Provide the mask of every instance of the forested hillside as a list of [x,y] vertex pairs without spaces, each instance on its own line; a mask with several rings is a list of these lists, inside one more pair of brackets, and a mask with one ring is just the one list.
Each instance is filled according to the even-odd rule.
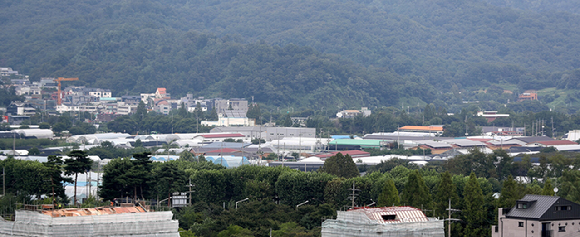
[[436,91],[450,92],[452,88],[484,88],[497,84],[515,85],[520,90],[550,87],[576,88],[577,73],[567,73],[580,67],[580,16],[568,13],[522,11],[498,7],[481,1],[427,0],[410,1],[314,0],[297,1],[265,0],[130,0],[126,1],[66,0],[32,1],[0,0],[0,66],[7,66],[31,75],[33,80],[43,76],[77,76],[81,78],[80,84],[110,88],[118,95],[149,91],[162,86],[177,96],[190,92],[207,96],[246,97],[255,96],[257,101],[274,105],[320,106],[397,105],[399,100],[431,102],[437,98]]

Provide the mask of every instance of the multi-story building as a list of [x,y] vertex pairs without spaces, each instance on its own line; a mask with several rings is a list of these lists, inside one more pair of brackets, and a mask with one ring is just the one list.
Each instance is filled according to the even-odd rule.
[[225,111],[230,110],[234,110],[239,111],[245,115],[247,113],[248,107],[248,102],[247,100],[242,98],[238,98],[224,99],[223,99],[218,98],[214,99],[214,106],[218,114],[219,113],[225,113]]
[[516,205],[512,208],[499,208],[497,226],[492,226],[492,237],[517,237],[526,236],[549,237],[577,236],[580,231],[580,204],[575,203],[560,197],[554,196],[534,195],[528,194],[521,199],[516,201]]

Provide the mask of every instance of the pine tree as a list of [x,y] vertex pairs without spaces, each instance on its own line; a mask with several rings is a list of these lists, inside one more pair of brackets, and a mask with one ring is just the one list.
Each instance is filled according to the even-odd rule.
[[283,126],[287,127],[291,127],[293,124],[291,118],[289,114],[287,114],[284,119],[283,124]]
[[186,118],[188,114],[187,108],[184,102],[182,102],[179,109],[178,110],[178,115],[182,117],[182,118]]
[[543,195],[554,196],[555,194],[553,186],[551,185],[551,181],[550,179],[546,179],[546,181],[542,190],[541,195]]
[[198,102],[196,105],[196,107],[194,111],[194,113],[196,117],[196,119],[203,119],[203,113],[201,105],[202,104]]
[[407,182],[403,191],[402,196],[402,200],[404,204],[410,206],[418,208],[427,208],[429,205],[430,197],[429,193],[428,188],[425,184],[421,175],[418,170],[416,170],[408,174]]
[[441,180],[439,184],[436,199],[436,215],[440,217],[447,217],[448,215],[447,209],[449,205],[449,199],[451,199],[452,203],[457,204],[458,200],[457,190],[455,184],[453,184],[451,174],[448,172],[444,172],[446,173],[441,174]]
[[463,211],[464,216],[463,220],[467,223],[464,230],[464,236],[484,236],[488,234],[489,230],[485,227],[486,219],[486,211],[484,205],[484,199],[481,188],[479,182],[476,177],[475,173],[472,172],[466,185],[464,189],[464,199],[465,207]]
[[211,121],[218,121],[219,118],[216,110],[214,106],[211,111],[209,117],[208,115],[208,120]]
[[519,190],[517,182],[513,179],[511,175],[509,175],[507,179],[504,181],[500,197],[498,201],[499,203],[498,207],[501,208],[510,208],[515,206],[516,202],[519,198],[521,198],[520,190]]
[[73,204],[77,205],[77,201],[76,194],[77,188],[78,174],[87,172],[91,169],[92,165],[92,160],[88,158],[85,151],[78,150],[74,150],[69,153],[69,158],[64,161],[65,167],[65,174],[70,175],[75,174],[74,183],[74,195]]
[[398,206],[399,204],[399,194],[394,183],[392,179],[388,179],[385,183],[381,193],[380,194],[378,200],[377,207],[394,206]]

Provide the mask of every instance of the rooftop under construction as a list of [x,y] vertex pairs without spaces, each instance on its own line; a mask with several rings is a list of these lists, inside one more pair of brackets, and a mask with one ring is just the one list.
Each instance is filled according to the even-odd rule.
[[110,207],[88,208],[49,209],[33,210],[15,210],[15,221],[0,220],[0,235],[3,236],[134,236],[147,237],[151,236],[172,237],[178,237],[178,220],[172,220],[173,215],[171,211],[151,212],[144,208],[138,206],[136,207]]
[[337,219],[327,219],[322,224],[322,237],[351,237],[374,236],[388,237],[392,236],[405,237],[427,236],[432,237],[444,237],[444,231],[443,220],[431,218],[427,218],[421,210],[416,208],[403,206],[403,207],[362,208],[357,208],[346,211],[338,211]]

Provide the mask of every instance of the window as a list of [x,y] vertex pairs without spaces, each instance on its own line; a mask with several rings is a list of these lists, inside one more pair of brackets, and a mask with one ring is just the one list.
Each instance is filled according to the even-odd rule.
[[560,232],[565,232],[565,226],[560,226],[558,230]]
[[571,206],[556,206],[555,209],[557,211],[562,211],[571,210]]
[[518,222],[518,227],[524,227],[524,222]]
[[394,220],[395,220],[396,216],[397,215],[382,215],[383,220],[387,221]]
[[518,203],[517,208],[520,209],[526,209],[527,207],[527,203]]

